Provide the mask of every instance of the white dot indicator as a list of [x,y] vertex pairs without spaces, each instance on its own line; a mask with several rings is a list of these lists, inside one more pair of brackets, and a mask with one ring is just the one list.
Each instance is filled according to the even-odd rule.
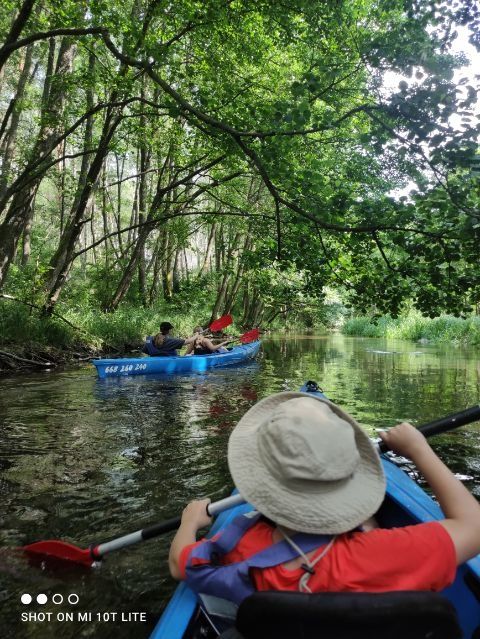
[[79,600],[79,596],[75,593],[72,593],[68,595],[68,601],[71,605],[75,605],[78,604]]
[[52,596],[52,600],[54,604],[59,605],[63,602],[63,597],[60,593],[56,593]]
[[23,593],[21,597],[21,602],[26,605],[30,604],[32,600],[32,596],[30,594],[26,593]]
[[36,599],[38,604],[39,604],[43,605],[47,603],[48,599],[47,595],[43,594],[38,594]]

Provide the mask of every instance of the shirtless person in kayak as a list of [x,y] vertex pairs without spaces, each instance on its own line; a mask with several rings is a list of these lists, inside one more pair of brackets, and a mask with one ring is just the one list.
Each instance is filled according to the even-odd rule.
[[223,597],[238,603],[254,591],[279,590],[310,592],[333,591],[381,592],[411,590],[441,591],[454,581],[457,567],[480,552],[480,504],[434,453],[422,434],[411,425],[403,423],[380,435],[391,450],[412,460],[430,485],[445,515],[445,519],[390,529],[363,527],[364,523],[377,512],[385,497],[385,478],[379,454],[368,436],[352,417],[329,401],[292,392],[285,392],[263,399],[244,415],[230,436],[228,454],[230,472],[241,495],[259,511],[238,517],[212,539],[196,541],[197,531],[212,522],[206,514],[206,500],[192,502],[184,509],[181,525],[171,545],[169,563],[172,577],[186,581],[194,591]]
[[227,352],[226,345],[230,343],[231,339],[219,343],[215,345],[211,339],[204,335],[204,329],[200,326],[194,327],[194,340],[187,348],[185,355],[195,354],[196,355],[207,355],[213,353],[223,353]]

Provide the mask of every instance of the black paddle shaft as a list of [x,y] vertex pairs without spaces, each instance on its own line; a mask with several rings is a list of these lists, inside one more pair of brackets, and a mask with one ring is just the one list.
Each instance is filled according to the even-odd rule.
[[[432,422],[419,426],[418,430],[427,438],[431,436],[445,432],[473,422],[479,420],[480,420],[480,405],[477,405],[460,412],[453,414]],[[383,441],[379,443],[379,450],[382,454],[390,449],[388,447]]]
[[159,535],[176,530],[179,528],[181,521],[181,517],[175,517],[157,524],[147,527],[143,529],[141,535],[144,540],[150,539]]

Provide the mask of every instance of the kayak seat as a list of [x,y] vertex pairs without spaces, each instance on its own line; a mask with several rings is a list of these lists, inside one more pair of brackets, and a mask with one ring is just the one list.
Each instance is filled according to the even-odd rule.
[[223,639],[424,639],[460,639],[462,635],[454,606],[439,593],[410,591],[374,594],[368,593],[331,593],[307,594],[292,592],[272,592],[258,592],[243,601],[239,607],[234,628],[227,630],[219,636]]

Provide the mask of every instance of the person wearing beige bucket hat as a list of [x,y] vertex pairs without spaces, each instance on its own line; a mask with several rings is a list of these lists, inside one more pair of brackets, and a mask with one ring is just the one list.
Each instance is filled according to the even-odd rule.
[[454,580],[457,565],[480,552],[480,505],[434,453],[423,436],[412,425],[403,423],[380,435],[392,450],[412,459],[430,484],[446,515],[447,519],[393,529],[381,529],[372,524],[372,518],[381,506],[385,493],[385,478],[379,454],[367,434],[351,416],[330,401],[310,394],[288,391],[267,397],[248,410],[231,433],[228,448],[228,465],[235,484],[241,496],[257,510],[241,515],[212,539],[196,541],[196,532],[211,521],[204,510],[208,500],[191,502],[184,511],[181,525],[172,543],[169,564],[172,577],[185,580],[195,591],[227,598],[237,603],[256,590],[346,591],[441,590]]
[[260,402],[245,414],[231,434],[228,447],[228,463],[233,480],[241,495],[267,517],[280,525],[306,533],[337,534],[354,529],[377,511],[383,500],[385,492],[385,479],[380,458],[366,432],[344,411],[329,401],[295,392],[286,392],[270,396]]

